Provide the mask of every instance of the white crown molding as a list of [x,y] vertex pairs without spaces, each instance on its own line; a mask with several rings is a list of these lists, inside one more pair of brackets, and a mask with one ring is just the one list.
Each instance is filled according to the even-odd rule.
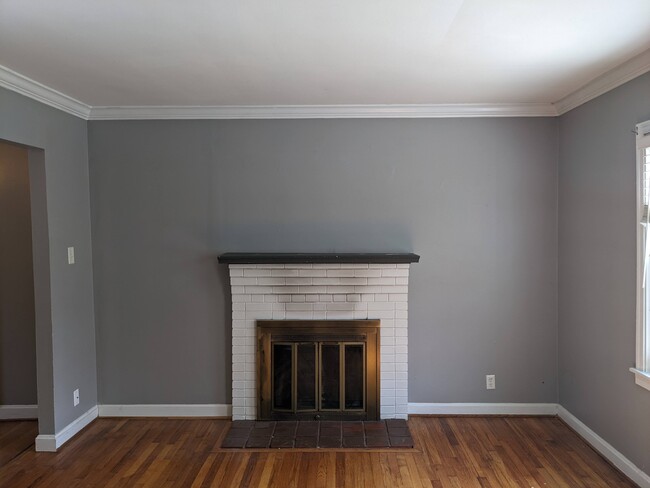
[[38,405],[0,405],[0,420],[38,419]]
[[650,71],[650,49],[649,49],[610,70],[591,81],[582,87],[554,103],[558,114],[561,115],[605,93],[629,81]]
[[606,441],[562,406],[558,407],[558,416],[572,429],[579,435],[598,452],[623,473],[642,488],[650,488],[650,476],[644,472]]
[[35,442],[35,450],[38,452],[54,452],[66,442],[88,425],[95,419],[98,417],[98,406],[93,406],[93,407],[65,427],[58,433],[54,435],[37,435]]
[[235,106],[99,106],[93,107],[0,65],[0,86],[16,92],[86,120],[143,120],[198,119],[332,119],[355,118],[464,118],[491,117],[552,117],[561,115],[645,73],[650,71],[650,49],[642,53],[603,74],[555,103],[450,104],[322,105]]
[[91,110],[90,106],[62,93],[24,76],[10,69],[0,65],[0,86],[21,94],[45,104],[86,120],[90,114]]
[[93,107],[88,120],[153,120],[176,119],[330,119],[353,118],[434,118],[475,117],[534,117],[554,116],[558,114],[552,104],[540,103],[525,103],[521,104],[463,104],[365,105],[311,105],[289,106],[137,106],[111,107]]
[[198,417],[227,418],[231,417],[232,413],[231,405],[227,404],[156,404],[152,405],[135,404],[131,405],[98,405],[99,417]]
[[553,416],[557,415],[558,407],[557,403],[408,403],[408,409],[409,415],[521,415],[544,416]]

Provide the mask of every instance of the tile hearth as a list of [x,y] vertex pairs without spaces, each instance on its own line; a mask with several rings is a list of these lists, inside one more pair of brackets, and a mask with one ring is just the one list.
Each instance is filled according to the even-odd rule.
[[413,441],[406,421],[402,419],[392,419],[380,421],[255,421],[246,420],[233,421],[230,429],[221,446],[223,448],[275,449],[300,448],[413,448]]

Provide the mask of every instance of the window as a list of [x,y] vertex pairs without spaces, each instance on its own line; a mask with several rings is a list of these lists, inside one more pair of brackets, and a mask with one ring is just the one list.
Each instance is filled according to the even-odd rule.
[[637,340],[636,367],[630,369],[635,375],[637,384],[650,390],[650,120],[637,126],[636,146],[637,150],[637,277]]

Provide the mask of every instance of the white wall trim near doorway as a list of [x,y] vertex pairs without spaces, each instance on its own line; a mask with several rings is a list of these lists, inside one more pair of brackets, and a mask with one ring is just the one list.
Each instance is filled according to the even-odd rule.
[[37,435],[35,443],[35,450],[38,452],[54,452],[66,442],[78,433],[95,419],[98,417],[98,407],[94,406],[86,412],[65,427],[55,435]]

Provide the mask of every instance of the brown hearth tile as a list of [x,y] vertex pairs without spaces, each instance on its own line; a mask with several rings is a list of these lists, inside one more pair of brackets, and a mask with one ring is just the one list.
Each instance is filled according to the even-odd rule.
[[342,447],[341,437],[325,437],[321,436],[318,441],[318,447],[323,448],[338,448]]
[[385,436],[377,436],[375,437],[366,437],[366,443],[367,447],[390,447],[389,437]]
[[254,421],[252,426],[256,429],[265,429],[273,427],[275,427],[276,423],[275,421]]
[[293,421],[282,421],[277,423],[275,427],[274,436],[285,437],[294,437],[296,434],[297,422]]
[[412,439],[411,436],[407,436],[409,437],[391,437],[389,438],[391,447],[403,447],[412,448],[414,444]]
[[351,421],[348,422],[343,422],[342,425],[343,436],[362,436],[364,432],[363,422]]
[[341,421],[320,421],[321,427],[321,428],[326,427],[340,427],[342,423]]
[[242,448],[246,447],[247,442],[248,438],[246,437],[232,437],[228,436],[223,440],[221,447],[224,448]]
[[321,426],[320,433],[320,437],[341,437],[341,429],[339,428],[325,427]]
[[251,430],[250,435],[252,437],[270,437],[274,434],[275,425],[269,425],[271,426],[258,427],[256,426]]
[[389,419],[385,421],[388,428],[407,428],[407,425],[406,420],[402,419]]
[[403,437],[410,436],[410,432],[408,428],[391,428],[389,425],[388,430],[388,435],[391,437]]
[[246,444],[246,448],[268,448],[271,441],[271,436],[267,437],[250,437]]
[[234,420],[236,421],[232,421],[232,428],[251,428],[255,425],[256,421],[254,420]]
[[295,448],[314,448],[318,447],[318,440],[317,436],[299,436],[301,437],[296,437],[295,442]]
[[387,430],[385,422],[381,421],[377,422],[372,421],[370,422],[364,422],[364,429],[366,437],[387,436]]
[[298,424],[296,434],[297,437],[310,436],[317,436],[319,431],[319,422],[315,421],[300,421]]
[[279,436],[275,437],[275,435],[271,440],[270,448],[294,448],[294,436]]
[[343,437],[343,447],[350,448],[361,448],[365,447],[364,437],[360,436],[357,436],[353,437]]

